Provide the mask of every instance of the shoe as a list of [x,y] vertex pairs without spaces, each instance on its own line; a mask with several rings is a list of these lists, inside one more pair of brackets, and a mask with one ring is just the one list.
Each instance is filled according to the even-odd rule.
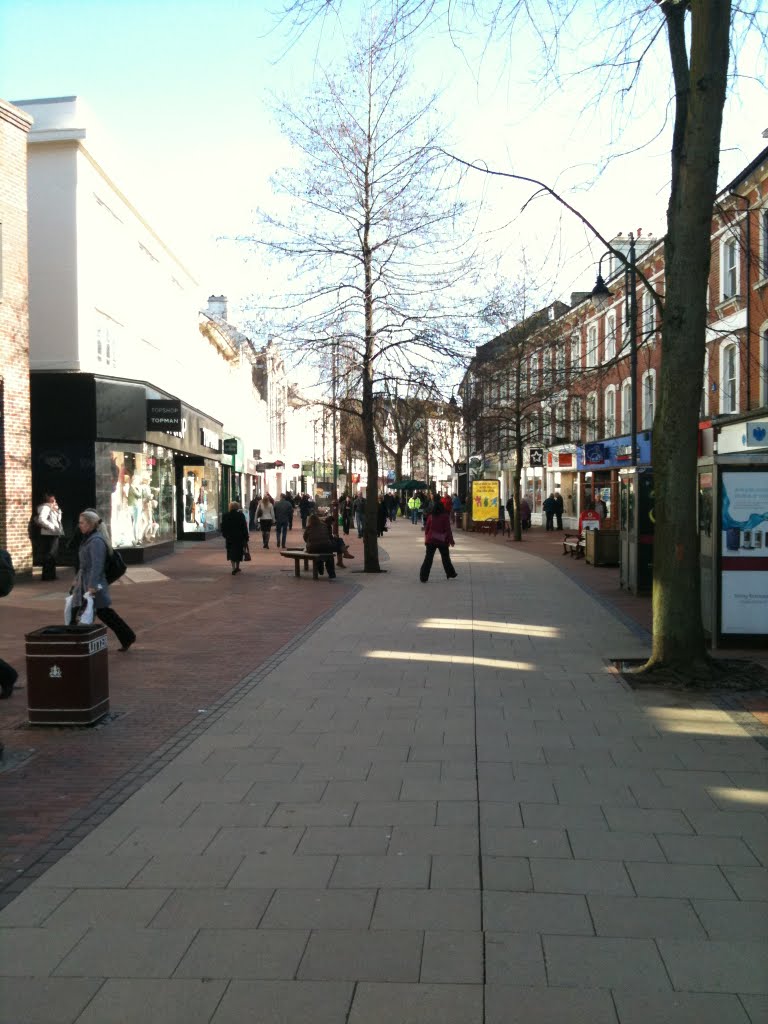
[[355,556],[347,549],[345,549],[343,553],[343,557],[347,558],[354,559]]
[[427,583],[428,581],[427,579],[420,577],[420,581],[423,583]]
[[119,649],[120,652],[126,652],[136,641],[136,637],[133,638],[126,643],[122,645]]
[[447,576],[448,579],[456,579],[458,575],[456,572],[453,573]]

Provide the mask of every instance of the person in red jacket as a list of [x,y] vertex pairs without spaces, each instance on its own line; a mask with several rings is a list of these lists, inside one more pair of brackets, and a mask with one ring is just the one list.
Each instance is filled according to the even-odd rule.
[[420,570],[420,581],[425,584],[428,580],[435,552],[440,551],[443,567],[449,580],[457,578],[457,574],[450,558],[449,547],[455,544],[452,533],[449,514],[441,502],[437,501],[427,518],[425,526],[425,557]]

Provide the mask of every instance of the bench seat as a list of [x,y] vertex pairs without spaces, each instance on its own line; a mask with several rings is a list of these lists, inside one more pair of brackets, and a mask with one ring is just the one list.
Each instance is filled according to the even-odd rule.
[[312,573],[313,579],[318,580],[318,564],[320,560],[325,560],[330,557],[334,557],[334,552],[316,553],[309,553],[302,549],[294,550],[284,550],[280,551],[281,557],[292,558],[294,561],[295,577],[301,577],[300,561],[304,561],[304,570],[308,572],[310,560],[312,563]]

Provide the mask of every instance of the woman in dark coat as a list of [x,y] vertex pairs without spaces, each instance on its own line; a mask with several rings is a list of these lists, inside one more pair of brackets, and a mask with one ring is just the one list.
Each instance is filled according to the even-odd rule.
[[315,554],[328,553],[328,558],[318,563],[318,573],[324,563],[330,581],[336,578],[333,550],[328,528],[318,515],[311,513],[308,518],[307,526],[303,534],[306,552]]
[[382,496],[379,501],[377,509],[377,536],[381,538],[387,529],[388,507],[384,496]]
[[420,570],[420,581],[425,584],[428,580],[433,560],[436,551],[440,552],[444,570],[449,580],[457,577],[456,571],[451,561],[449,547],[455,544],[452,533],[449,514],[441,502],[436,501],[432,511],[427,517],[425,527],[425,543],[426,551],[424,561]]
[[88,508],[79,515],[78,526],[83,538],[78,550],[79,558],[79,567],[72,593],[74,608],[79,609],[85,602],[86,594],[93,597],[95,614],[107,627],[113,630],[121,644],[120,650],[126,652],[136,640],[136,634],[113,609],[108,585],[105,575],[105,562],[112,545],[97,511]]
[[249,536],[248,525],[238,502],[234,501],[229,503],[228,510],[221,518],[221,532],[226,544],[226,554],[232,565],[232,576],[241,572],[240,563],[243,559],[248,544]]

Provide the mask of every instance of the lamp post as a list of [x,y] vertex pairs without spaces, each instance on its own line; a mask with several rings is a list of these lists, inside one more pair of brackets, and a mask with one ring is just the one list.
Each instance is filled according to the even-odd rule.
[[[638,315],[636,296],[636,255],[634,234],[630,231],[628,256],[624,261],[625,283],[625,298],[626,318],[629,336],[630,360],[630,465],[635,468],[638,462],[637,441],[637,319]],[[600,258],[598,266],[598,274],[595,286],[591,293],[591,298],[596,308],[601,311],[606,307],[613,294],[608,288],[601,274],[602,262],[606,255],[614,255],[614,251],[607,251]]]
[[[466,404],[465,400],[462,410],[462,419],[464,428],[465,468],[465,494],[464,501],[465,507],[469,504],[470,496],[469,461],[469,442]],[[455,389],[460,386],[455,384],[448,404],[454,410],[458,410],[458,403],[455,394]]]

